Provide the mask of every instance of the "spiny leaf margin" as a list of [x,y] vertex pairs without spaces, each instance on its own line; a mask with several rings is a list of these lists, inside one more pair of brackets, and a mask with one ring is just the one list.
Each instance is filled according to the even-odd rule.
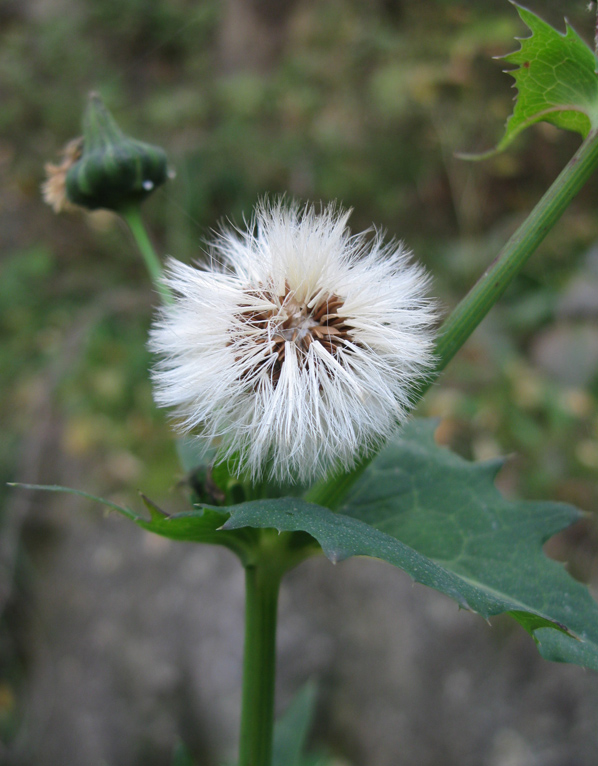
[[300,531],[308,534],[318,542],[327,558],[334,564],[356,556],[366,556],[382,560],[404,570],[416,582],[438,590],[456,601],[461,608],[477,613],[486,618],[506,612],[516,615],[521,614],[526,616],[522,623],[530,632],[539,628],[551,628],[567,632],[567,626],[539,610],[531,609],[523,602],[488,586],[470,581],[407,545],[400,540],[356,518],[298,499],[286,498],[280,501],[251,501],[230,507],[231,515],[223,526],[222,530],[237,530],[247,527],[266,529],[276,529],[279,533]]
[[507,120],[503,137],[494,149],[481,154],[458,153],[461,158],[476,160],[485,159],[505,150],[520,133],[533,124],[544,121],[561,128],[579,133],[585,139],[592,129],[598,128],[598,92],[597,59],[595,54],[565,19],[565,33],[558,31],[530,10],[511,0],[520,17],[532,34],[528,37],[519,39],[520,49],[499,58],[516,67],[511,70],[504,71],[515,79],[514,87],[518,90],[512,115]]
[[[510,608],[510,612],[533,636],[543,657],[553,661],[570,662],[598,670],[598,606],[585,586],[573,579],[562,564],[548,558],[543,551],[544,542],[587,515],[572,506],[558,502],[535,502],[505,499],[494,484],[495,478],[504,460],[473,463],[436,444],[434,438],[437,420],[412,420],[398,437],[385,448],[356,484],[339,510],[392,535],[471,584],[478,583],[481,592],[500,594],[525,605],[525,609]],[[570,634],[544,629],[532,615],[540,615],[567,627]]]
[[9,486],[36,491],[63,493],[81,497],[99,504],[119,513],[145,530],[176,541],[203,543],[222,545],[234,551],[243,559],[248,546],[242,534],[225,533],[221,528],[228,515],[228,508],[213,506],[199,506],[190,511],[174,514],[169,514],[162,510],[140,491],[139,495],[150,515],[149,520],[127,507],[119,505],[111,501],[77,489],[56,485],[41,485],[10,482]]

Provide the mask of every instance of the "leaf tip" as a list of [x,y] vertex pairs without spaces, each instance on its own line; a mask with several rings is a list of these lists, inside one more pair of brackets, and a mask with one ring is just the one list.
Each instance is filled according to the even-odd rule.
[[138,490],[138,493],[143,503],[149,512],[150,513],[151,521],[153,522],[171,518],[171,515],[160,508],[152,501],[142,492]]
[[328,547],[322,549],[325,555],[333,565],[335,565],[350,557],[351,554],[345,550],[341,548],[332,548]]

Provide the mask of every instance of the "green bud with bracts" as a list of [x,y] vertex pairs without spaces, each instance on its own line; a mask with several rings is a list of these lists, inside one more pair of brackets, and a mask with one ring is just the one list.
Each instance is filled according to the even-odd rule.
[[169,178],[166,154],[161,148],[128,137],[121,130],[97,93],[91,93],[83,120],[83,142],[80,158],[71,166],[66,175],[66,195],[70,202],[92,210],[103,208],[119,212],[138,204]]

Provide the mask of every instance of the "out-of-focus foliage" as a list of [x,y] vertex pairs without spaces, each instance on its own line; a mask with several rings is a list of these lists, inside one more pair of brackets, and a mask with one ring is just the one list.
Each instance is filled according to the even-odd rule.
[[[262,194],[281,192],[311,200],[338,199],[355,210],[352,223],[357,230],[374,222],[406,241],[434,274],[434,290],[448,310],[463,295],[575,150],[580,139],[549,126],[535,126],[501,156],[475,166],[455,159],[454,151],[481,151],[495,145],[512,104],[510,81],[491,57],[512,51],[514,34],[528,34],[511,5],[501,0],[360,0],[249,2],[244,0],[43,0],[11,0],[0,5],[0,333],[1,479],[75,484],[73,464],[85,477],[85,488],[107,495],[141,487],[152,497],[162,497],[179,477],[170,428],[152,402],[145,342],[155,296],[125,229],[109,214],[55,216],[39,199],[43,165],[77,134],[88,90],[97,89],[127,134],[165,147],[178,176],[145,204],[144,212],[160,251],[188,261],[201,257],[201,242],[224,216],[240,221]],[[592,512],[598,508],[598,329],[598,219],[595,208],[598,179],[594,178],[423,404],[421,412],[446,418],[438,437],[469,458],[515,455],[499,477],[503,490],[526,497],[564,499]],[[566,15],[583,38],[591,41],[594,20],[584,0],[568,2]],[[590,525],[578,534],[576,574],[587,578],[596,561],[589,552]],[[561,29],[563,12],[561,0],[527,2],[528,6]],[[13,717],[10,688],[0,687],[0,726],[9,731]]]

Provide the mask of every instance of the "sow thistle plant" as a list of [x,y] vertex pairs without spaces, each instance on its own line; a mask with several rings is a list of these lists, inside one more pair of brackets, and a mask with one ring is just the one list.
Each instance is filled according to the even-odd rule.
[[[58,211],[69,205],[117,210],[129,224],[164,302],[150,332],[150,347],[158,357],[152,374],[157,404],[170,408],[179,428],[201,445],[201,457],[187,436],[178,443],[191,490],[189,511],[171,515],[142,495],[150,518],[103,500],[142,528],[171,539],[224,545],[237,554],[246,571],[246,622],[239,766],[303,764],[302,737],[286,737],[297,706],[275,731],[273,725],[277,598],[282,575],[305,559],[322,551],[333,563],[357,555],[372,556],[398,566],[418,582],[433,587],[484,618],[507,612],[531,634],[544,658],[598,669],[598,607],[585,587],[571,578],[562,565],[545,557],[541,546],[553,535],[580,519],[583,513],[563,503],[508,501],[493,486],[501,461],[473,464],[434,444],[435,422],[408,418],[409,413],[507,287],[598,165],[598,81],[596,55],[568,25],[563,35],[520,6],[517,11],[532,33],[506,61],[512,65],[519,96],[498,150],[504,149],[526,127],[541,120],[580,133],[584,140],[577,153],[477,283],[436,332],[438,312],[428,293],[429,278],[400,243],[386,243],[379,232],[351,235],[341,207],[303,204],[284,199],[261,202],[246,228],[224,227],[210,245],[208,267],[192,267],[171,259],[163,270],[142,225],[138,203],[169,176],[163,151],[124,136],[96,94],[89,101],[81,140],[69,145],[63,163],[51,167],[45,197]],[[303,693],[295,705],[309,706],[310,694]]]

